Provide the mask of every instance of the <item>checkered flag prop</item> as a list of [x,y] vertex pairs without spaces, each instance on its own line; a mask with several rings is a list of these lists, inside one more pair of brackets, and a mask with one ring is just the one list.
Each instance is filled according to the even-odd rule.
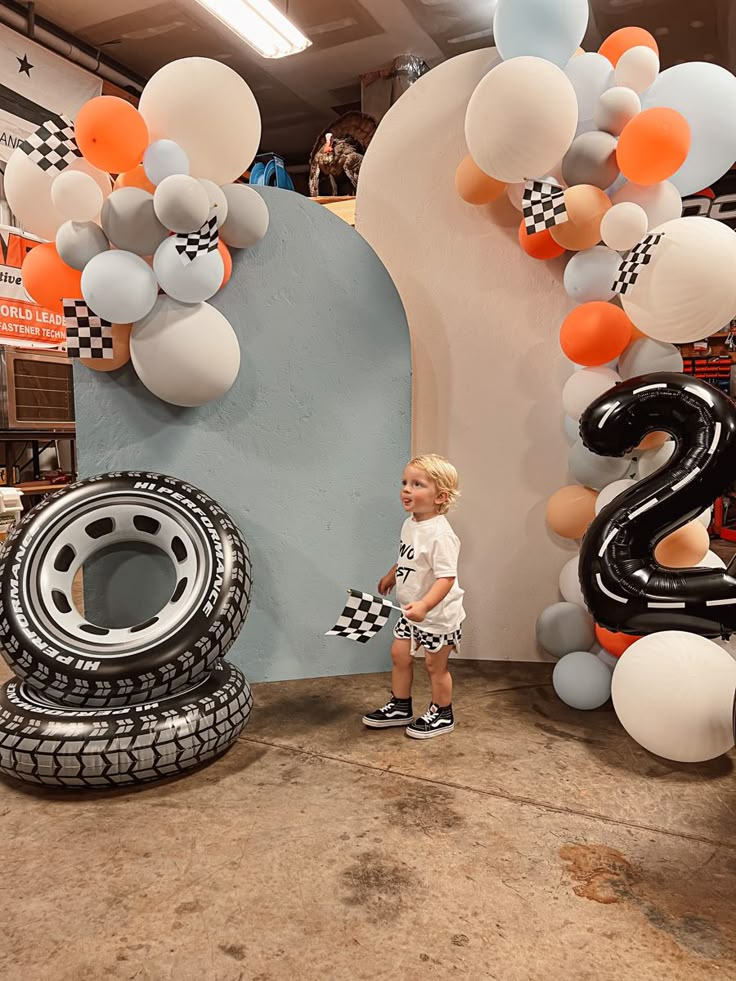
[[348,600],[341,615],[332,629],[326,632],[325,636],[341,636],[362,643],[366,643],[376,635],[387,623],[391,611],[400,609],[383,597],[365,593],[354,589],[348,589]]
[[545,181],[532,180],[526,183],[523,194],[522,207],[526,232],[531,235],[567,221],[568,218],[564,200],[564,190],[556,184]]
[[216,217],[212,217],[196,231],[188,234],[176,234],[175,239],[175,248],[185,264],[192,261],[197,257],[217,250],[219,238]]
[[76,159],[83,157],[75,140],[73,123],[66,116],[60,115],[44,122],[20,146],[21,151],[27,155],[41,170],[61,172]]
[[641,267],[648,264],[651,260],[654,249],[663,237],[665,233],[661,232],[647,236],[627,253],[626,258],[622,260],[615,280],[612,287],[614,293],[623,294],[636,282]]
[[114,355],[111,323],[97,316],[89,309],[83,299],[63,299],[63,311],[66,323],[67,336],[66,347],[68,358],[112,359]]

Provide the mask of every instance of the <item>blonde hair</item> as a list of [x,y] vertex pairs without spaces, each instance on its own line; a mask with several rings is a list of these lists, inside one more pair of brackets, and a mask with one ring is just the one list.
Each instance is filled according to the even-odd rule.
[[413,466],[423,470],[436,485],[439,491],[447,494],[447,500],[437,505],[438,513],[445,514],[456,502],[460,495],[458,475],[456,468],[445,458],[436,454],[424,454],[416,457],[409,461],[409,466]]

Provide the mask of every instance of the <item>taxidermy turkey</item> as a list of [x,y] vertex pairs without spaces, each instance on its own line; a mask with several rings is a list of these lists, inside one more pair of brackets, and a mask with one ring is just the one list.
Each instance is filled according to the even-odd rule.
[[323,174],[329,178],[332,195],[339,195],[337,179],[343,176],[349,180],[354,190],[357,186],[359,172],[364,154],[377,128],[377,124],[373,117],[358,111],[351,111],[342,116],[322,132],[316,142],[310,156],[309,192],[312,197],[320,196],[320,179]]

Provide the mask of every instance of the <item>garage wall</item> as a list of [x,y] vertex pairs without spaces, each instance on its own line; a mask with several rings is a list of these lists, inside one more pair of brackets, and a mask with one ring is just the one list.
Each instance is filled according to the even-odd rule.
[[[399,479],[410,450],[410,350],[405,316],[395,286],[369,246],[352,228],[320,206],[292,192],[261,188],[272,219],[266,239],[251,251],[235,251],[231,283],[212,301],[228,318],[239,336],[243,361],[237,383],[223,399],[202,408],[184,409],[164,404],[142,388],[130,366],[108,376],[75,366],[75,384],[80,471],[83,476],[108,470],[147,468],[185,478],[217,499],[232,515],[250,544],[255,576],[254,599],[246,625],[230,656],[253,681],[381,671],[389,665],[389,631],[366,646],[323,636],[342,607],[348,585],[369,590],[393,563],[403,512],[398,502]],[[89,616],[110,624],[152,604],[152,593],[163,601],[167,578],[152,559],[123,553],[87,574]],[[207,338],[202,337],[202,358],[207,357]]]

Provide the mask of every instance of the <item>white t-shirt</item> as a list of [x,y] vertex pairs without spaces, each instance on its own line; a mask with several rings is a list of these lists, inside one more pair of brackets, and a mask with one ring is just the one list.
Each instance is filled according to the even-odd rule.
[[429,633],[442,634],[451,632],[458,628],[465,617],[462,600],[464,592],[459,586],[457,576],[457,563],[460,547],[460,543],[444,514],[418,522],[412,517],[407,518],[402,527],[396,575],[397,597],[401,605],[421,600],[434,585],[438,578],[454,577],[455,581],[444,600],[432,609],[418,626]]

